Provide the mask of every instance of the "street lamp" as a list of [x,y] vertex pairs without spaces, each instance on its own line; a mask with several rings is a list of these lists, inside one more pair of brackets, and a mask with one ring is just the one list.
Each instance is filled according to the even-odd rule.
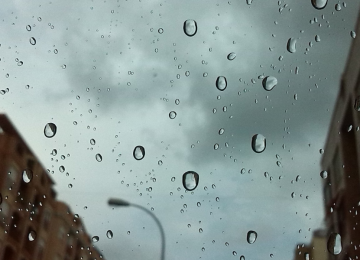
[[159,220],[158,219],[151,211],[144,207],[136,204],[130,203],[124,200],[115,198],[112,198],[108,200],[108,204],[111,206],[123,207],[132,206],[140,209],[144,211],[148,214],[154,219],[158,226],[160,230],[161,236],[161,243],[162,241],[161,248],[161,260],[164,260],[165,250],[165,237],[163,228]]

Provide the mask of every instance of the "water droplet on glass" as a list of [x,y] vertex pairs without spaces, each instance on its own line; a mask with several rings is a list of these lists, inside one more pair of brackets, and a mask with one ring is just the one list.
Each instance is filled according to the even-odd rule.
[[268,172],[264,172],[264,176],[267,178],[269,175],[269,173]]
[[57,154],[57,150],[55,149],[53,149],[51,153],[51,155],[56,156]]
[[112,239],[113,237],[113,232],[110,230],[109,229],[106,233],[106,235],[108,239]]
[[219,135],[222,135],[225,131],[222,127],[219,131]]
[[276,78],[273,76],[268,76],[266,77],[262,80],[262,82],[263,88],[268,91],[271,91],[277,84],[278,83],[277,78]]
[[176,105],[179,105],[180,104],[180,100],[178,99],[176,99],[175,102]]
[[33,230],[31,230],[28,235],[29,242],[30,241],[34,241],[36,239],[36,235],[37,235],[35,231]]
[[173,178],[172,176],[171,181],[174,182],[176,178],[174,176]]
[[306,260],[310,260],[310,258],[309,253],[305,253],[304,255],[304,259]]
[[321,178],[326,179],[328,175],[327,171],[323,170],[325,171],[321,171],[320,174]]
[[159,28],[158,31],[159,34],[162,34],[164,32],[163,28]]
[[27,25],[26,28],[27,31],[31,31],[31,26],[29,25]]
[[136,146],[133,151],[133,157],[137,160],[142,160],[144,158],[145,154],[145,150],[143,146]]
[[97,236],[93,236],[92,239],[93,242],[98,242],[99,241],[99,237]]
[[98,162],[101,162],[102,161],[102,157],[101,154],[96,154],[96,156],[95,157]]
[[351,30],[350,35],[354,40],[356,37],[356,32],[352,31]]
[[297,183],[301,178],[301,176],[299,175],[298,174],[295,180]]
[[246,0],[246,3],[249,5],[251,5],[253,1],[254,0]]
[[325,7],[327,4],[327,0],[311,0],[313,7],[319,10],[325,8]]
[[242,255],[240,258],[240,260],[245,260],[245,257]]
[[197,202],[197,206],[200,207],[201,207],[201,203],[199,202]]
[[232,52],[228,54],[227,57],[228,60],[234,60],[236,58],[236,54],[233,52]]
[[247,234],[247,242],[250,244],[252,244],[256,241],[257,237],[257,233],[254,231],[249,231]]
[[23,171],[23,180],[25,183],[29,183],[32,179],[33,178],[33,174],[31,170],[29,169],[27,169]]
[[263,135],[259,134],[253,135],[251,145],[254,152],[259,153],[263,152],[265,150],[266,146],[266,139]]
[[318,42],[322,41],[321,40],[319,35],[316,35],[315,37],[315,41]]
[[216,80],[216,86],[218,90],[223,91],[226,89],[227,85],[227,81],[225,77],[223,76],[219,76]]
[[354,108],[355,110],[359,112],[360,110],[360,96],[359,96],[355,99]]
[[90,142],[91,145],[95,145],[96,143],[97,142],[93,139],[91,139]]
[[234,251],[232,252],[233,256],[236,256],[238,254],[236,253],[238,252]]
[[340,4],[336,4],[335,6],[335,10],[338,11],[342,10],[341,9],[341,5]]
[[199,176],[196,172],[190,171],[183,173],[183,175],[182,180],[184,188],[189,191],[195,190],[198,185],[199,181]]
[[33,37],[32,36],[29,40],[29,41],[31,45],[35,45],[36,43],[36,39]]
[[199,233],[202,233],[203,231],[203,229],[201,228],[199,228]]
[[59,169],[59,170],[62,174],[65,170],[65,167],[64,166],[60,166]]
[[297,40],[294,38],[289,38],[288,42],[287,43],[287,50],[291,53],[295,53],[296,51],[296,44]]
[[216,151],[219,147],[219,144],[217,142],[214,146],[214,148]]
[[195,35],[197,31],[197,25],[196,21],[192,20],[186,20],[184,23],[183,28],[184,32],[187,36],[191,37]]
[[44,130],[44,134],[47,138],[51,138],[55,136],[57,129],[56,125],[53,123],[47,123],[45,126]]
[[169,114],[169,118],[171,119],[175,119],[175,118],[177,114],[175,111],[171,111]]
[[334,255],[337,255],[341,253],[342,249],[341,240],[341,236],[339,234],[335,233],[331,233],[328,239],[327,246],[327,248],[330,253]]

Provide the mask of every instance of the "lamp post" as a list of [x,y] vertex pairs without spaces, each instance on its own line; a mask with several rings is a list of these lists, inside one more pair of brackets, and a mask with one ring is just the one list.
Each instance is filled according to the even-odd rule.
[[160,230],[161,236],[161,260],[164,260],[165,250],[165,236],[163,228],[159,220],[158,219],[151,211],[144,207],[136,204],[130,203],[124,200],[115,198],[112,198],[108,200],[108,204],[111,206],[123,207],[132,206],[140,209],[144,211],[148,214],[154,219]]

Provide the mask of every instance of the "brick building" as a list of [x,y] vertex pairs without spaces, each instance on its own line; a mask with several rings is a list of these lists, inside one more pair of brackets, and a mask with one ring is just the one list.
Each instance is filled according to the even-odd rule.
[[78,216],[73,214],[65,203],[56,201],[56,193],[53,189],[53,181],[46,170],[42,166],[5,115],[0,115],[0,260],[76,260],[80,259],[87,260],[103,259],[97,250],[91,244],[91,240]]
[[[336,256],[329,254],[329,259],[358,259],[360,256],[359,248],[360,244],[360,214],[358,214],[360,198],[360,133],[359,129],[360,123],[360,46],[360,37],[356,37],[353,41],[341,82],[340,88],[328,133],[325,149],[322,159],[321,164],[322,169],[326,171],[328,177],[323,179],[323,189],[325,208],[325,220],[328,232],[328,236],[332,233],[340,234],[341,238],[342,249],[341,253]],[[360,20],[358,20],[356,32],[360,36]]]

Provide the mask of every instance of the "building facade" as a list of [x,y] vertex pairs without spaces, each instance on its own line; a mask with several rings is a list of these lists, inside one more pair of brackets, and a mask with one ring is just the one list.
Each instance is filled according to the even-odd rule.
[[84,227],[79,216],[72,214],[68,206],[64,203],[56,200],[56,193],[53,188],[54,183],[49,174],[42,166],[5,115],[0,115],[0,260],[93,260],[103,259],[98,250],[92,246],[91,240]]
[[[325,218],[328,234],[335,233],[341,235],[341,243],[342,249],[340,253],[335,255],[331,254],[327,255],[329,259],[358,259],[360,255],[360,214],[358,214],[360,199],[360,132],[359,130],[360,122],[360,37],[356,37],[353,41],[343,75],[338,96],[333,114],[321,163],[322,169],[327,172],[327,178],[323,178],[323,189],[325,209]],[[360,28],[358,19],[356,33],[360,36]]]

